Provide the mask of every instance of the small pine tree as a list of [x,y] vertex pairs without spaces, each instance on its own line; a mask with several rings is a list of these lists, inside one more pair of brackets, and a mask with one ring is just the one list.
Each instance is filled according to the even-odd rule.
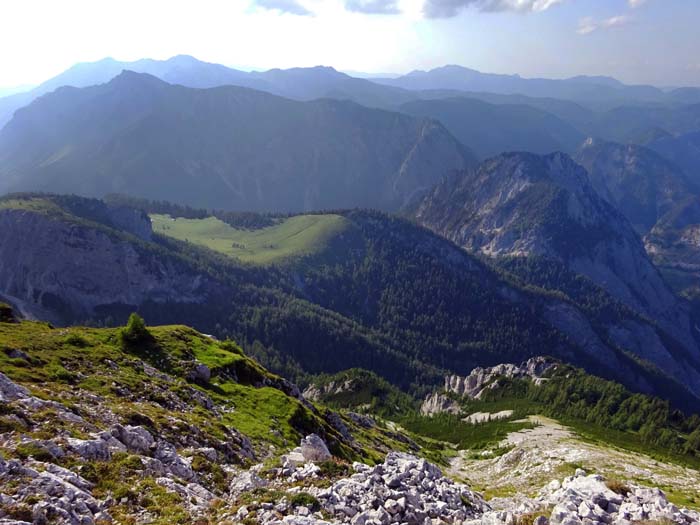
[[700,456],[700,429],[697,429],[689,435],[685,444],[684,451],[687,454],[695,454]]
[[132,313],[129,318],[126,327],[121,332],[121,336],[122,342],[128,345],[132,345],[140,342],[144,342],[150,340],[152,336],[146,327],[144,320],[137,313]]
[[10,305],[0,302],[0,322],[11,323],[15,322],[16,320],[14,316],[13,310]]

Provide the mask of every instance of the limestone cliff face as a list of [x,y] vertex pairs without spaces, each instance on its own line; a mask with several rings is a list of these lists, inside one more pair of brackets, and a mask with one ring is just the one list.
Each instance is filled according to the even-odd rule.
[[106,209],[110,222],[119,229],[132,234],[146,241],[151,240],[153,232],[150,218],[144,211],[126,207],[115,207]]
[[417,219],[424,225],[465,248],[491,256],[538,256],[559,260],[576,272],[587,276],[632,308],[655,318],[667,317],[670,322],[677,316],[667,313],[676,306],[676,300],[647,256],[642,242],[624,216],[598,195],[589,182],[585,171],[564,154],[541,156],[517,153],[504,155],[485,162],[476,171],[464,173],[446,180],[424,199],[416,213]]
[[439,392],[434,392],[426,397],[421,405],[420,410],[422,414],[427,416],[442,413],[446,413],[457,414],[461,413],[461,408],[458,402],[449,396]]
[[638,233],[644,237],[646,251],[655,264],[668,279],[668,283],[679,296],[693,297],[696,293],[700,267],[700,189],[690,173],[685,173],[676,165],[678,158],[669,155],[668,160],[652,150],[638,145],[610,143],[589,138],[578,151],[575,158],[588,172],[591,183],[600,195],[622,212]]
[[160,257],[146,249],[141,249],[135,238],[128,239],[106,229],[92,228],[66,221],[54,220],[48,215],[22,210],[0,210],[0,231],[4,232],[0,246],[0,288],[5,296],[15,304],[24,316],[60,320],[55,312],[68,309],[74,318],[88,318],[97,307],[105,305],[138,305],[146,300],[161,301],[196,302],[204,300],[209,283],[206,277],[194,273],[175,261]]

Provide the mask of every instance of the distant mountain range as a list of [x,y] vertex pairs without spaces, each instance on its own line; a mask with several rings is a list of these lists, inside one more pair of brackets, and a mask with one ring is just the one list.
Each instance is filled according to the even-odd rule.
[[[413,100],[468,97],[495,104],[526,104],[551,113],[566,121],[587,135],[597,135],[613,122],[619,129],[602,137],[610,140],[621,140],[621,133],[643,133],[649,125],[675,127],[668,132],[676,133],[684,114],[664,116],[671,107],[700,104],[700,88],[685,88],[667,91],[650,86],[629,86],[609,77],[576,77],[562,80],[546,79],[526,79],[516,75],[500,75],[483,73],[459,66],[447,66],[429,71],[417,71],[395,78],[356,78],[328,67],[277,69],[261,72],[248,72],[200,61],[190,56],[180,55],[163,61],[147,59],[125,63],[109,58],[95,62],[78,64],[28,91],[0,98],[0,126],[9,120],[17,109],[28,104],[37,97],[63,86],[84,87],[107,82],[124,70],[151,74],[169,83],[200,88],[233,85],[255,89],[298,100],[325,98],[352,100],[366,106],[393,109]],[[632,106],[639,113],[634,118],[618,112],[608,118],[594,114],[615,109],[621,106]]]
[[497,155],[505,151],[527,151],[543,154],[559,151],[573,153],[586,138],[581,132],[555,115],[531,106],[516,104],[497,105],[474,99],[464,97],[427,100],[417,100],[405,103],[399,107],[400,111],[417,116],[434,118],[444,124],[460,142],[467,145],[482,159]]
[[474,156],[435,120],[363,107],[351,102],[326,99],[309,102],[298,102],[250,89],[230,86],[210,89],[197,89],[168,84],[150,75],[124,72],[105,84],[87,88],[62,88],[43,96],[16,113],[12,121],[0,131],[0,191],[42,190],[99,196],[116,191],[210,208],[268,211],[296,211],[335,208],[363,207],[396,210],[427,190],[450,171],[474,165]]
[[[110,58],[96,62],[78,64],[29,91],[0,98],[0,127],[11,119],[15,111],[62,86],[87,87],[108,82],[125,70],[150,74],[166,82],[194,88],[229,86],[245,87],[300,101],[309,101],[323,98],[352,101],[367,107],[436,117],[456,137],[481,158],[517,150],[547,153],[558,150],[573,154],[585,137],[595,137],[614,142],[644,144],[672,140],[700,129],[700,88],[685,88],[666,91],[649,86],[628,86],[612,78],[581,76],[563,80],[545,79],[527,79],[514,75],[487,74],[458,66],[447,66],[429,71],[418,71],[396,78],[356,78],[328,67],[277,69],[261,72],[246,72],[180,55],[163,61],[147,59],[124,63]],[[667,150],[666,155],[679,156],[678,147],[671,148],[661,143],[658,150]],[[697,169],[696,159],[691,150],[686,157],[691,169]]]
[[500,94],[517,94],[535,97],[546,97],[580,101],[604,107],[610,104],[618,104],[632,100],[640,102],[682,101],[697,100],[700,90],[689,88],[667,92],[652,86],[634,86],[626,85],[613,78],[597,76],[579,76],[563,80],[535,78],[524,78],[518,75],[490,74],[456,65],[448,65],[427,71],[415,71],[397,78],[373,79],[376,83],[412,90],[448,89],[464,91],[486,92]]
[[[350,77],[329,67],[295,68],[286,70],[274,69],[264,72],[248,72],[236,70],[222,65],[204,62],[189,56],[181,55],[163,61],[146,59],[130,62],[122,62],[109,58],[90,63],[80,63],[29,91],[0,99],[0,126],[7,122],[15,111],[40,96],[63,86],[86,87],[108,82],[125,70],[150,74],[166,82],[196,88],[208,88],[229,85],[245,87],[299,100],[310,100],[321,98],[349,99],[373,107],[387,107],[395,104],[398,90],[384,87],[364,79]],[[414,97],[407,93],[403,98],[407,100]]]

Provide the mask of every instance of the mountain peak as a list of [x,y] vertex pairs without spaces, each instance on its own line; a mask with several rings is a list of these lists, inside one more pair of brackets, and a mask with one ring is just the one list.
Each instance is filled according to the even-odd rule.
[[166,60],[166,62],[182,64],[194,64],[202,62],[194,57],[190,55],[184,54],[180,54],[172,57]]
[[80,62],[73,65],[70,69],[76,69],[87,68],[97,66],[107,66],[115,64],[119,62],[115,58],[111,57],[105,57],[96,61],[88,62]]
[[285,69],[275,68],[262,73],[263,76],[294,75],[309,75],[316,78],[325,78],[329,79],[349,77],[345,73],[341,73],[334,68],[330,66],[317,65],[312,67],[300,67]]
[[539,155],[527,152],[507,152],[488,160],[482,165],[482,169],[487,170],[493,174],[510,178],[518,178],[532,182],[537,181],[550,183],[574,193],[580,192],[590,186],[585,170],[580,166],[567,154],[560,152],[555,152],[545,155]]
[[127,69],[123,69],[120,73],[107,83],[107,85],[118,87],[122,87],[131,85],[136,86],[136,85],[147,86],[164,86],[169,84],[152,75],[147,73],[140,73]]

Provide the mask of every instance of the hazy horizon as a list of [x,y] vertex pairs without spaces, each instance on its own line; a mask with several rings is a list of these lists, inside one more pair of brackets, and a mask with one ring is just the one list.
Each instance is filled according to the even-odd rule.
[[700,8],[695,0],[611,0],[604,3],[594,0],[207,0],[196,5],[183,1],[153,0],[145,4],[130,0],[118,3],[105,0],[70,0],[59,4],[43,0],[29,0],[2,6],[4,30],[0,35],[0,48],[14,50],[1,58],[0,89],[43,82],[77,63],[96,61],[108,56],[124,62],[148,58],[163,60],[180,53],[242,70],[321,66],[376,76],[377,72],[394,75],[454,64],[488,73],[517,74],[527,78],[568,78],[579,75],[611,76],[627,84],[649,84],[661,87],[700,86],[700,37],[695,28]]

